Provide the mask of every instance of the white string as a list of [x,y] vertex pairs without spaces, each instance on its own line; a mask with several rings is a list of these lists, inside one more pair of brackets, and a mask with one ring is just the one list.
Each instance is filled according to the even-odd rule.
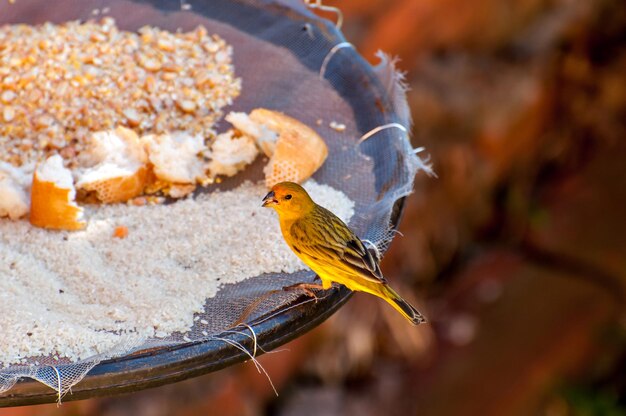
[[340,49],[354,46],[351,43],[347,42],[341,42],[333,47],[329,52],[324,59],[320,69],[320,73],[319,75],[320,79],[323,79],[326,71],[327,66],[330,60],[335,53]]
[[[244,336],[250,339],[254,342],[255,342],[256,336],[252,336],[247,333],[242,331],[231,330],[227,330],[220,333],[221,334],[231,334]],[[257,345],[255,345],[255,350],[257,349],[262,351],[264,353],[268,353],[268,351],[264,350],[262,347]],[[256,357],[256,350],[254,354]],[[214,339],[212,336],[210,339]],[[244,324],[239,324],[242,325],[246,325]],[[216,338],[219,339],[221,338]]]
[[[232,330],[227,330],[220,333],[223,334],[231,334],[244,336],[254,341],[256,337],[256,333],[254,337],[250,335],[245,332],[243,332]],[[278,349],[278,348],[271,351],[266,350],[257,343],[257,349],[261,351],[265,354],[270,354],[282,352],[286,351],[290,351],[290,349],[286,348]],[[216,339],[221,340],[221,338],[217,338],[211,337],[210,340]],[[246,325],[244,324],[239,324],[242,325]]]
[[58,394],[57,407],[61,405],[62,392],[61,391],[61,378],[60,373],[56,367],[55,366],[51,366],[51,368],[55,371],[57,375],[58,385]]
[[214,339],[224,342],[240,350],[245,354],[249,356],[256,368],[259,374],[264,374],[268,380],[276,396],[278,396],[278,393],[268,373],[265,369],[251,353],[244,347],[239,343],[233,340],[226,338],[215,337]]
[[306,5],[310,8],[314,9],[318,9],[324,11],[326,11],[337,14],[337,19],[335,25],[337,29],[340,29],[343,23],[343,14],[339,8],[322,4],[322,0],[317,0],[313,3],[309,0],[305,0]]
[[405,133],[407,133],[407,131],[406,127],[398,123],[390,123],[388,124],[382,125],[375,128],[371,130],[367,133],[365,134],[358,140],[357,145],[359,145],[372,136],[383,130],[391,128],[397,128],[401,130]]
[[257,341],[257,337],[255,332],[251,326],[245,323],[240,324],[244,326],[247,328],[248,328],[252,335],[253,339],[254,350],[253,351],[253,356],[256,357],[257,353],[257,345],[258,345]]

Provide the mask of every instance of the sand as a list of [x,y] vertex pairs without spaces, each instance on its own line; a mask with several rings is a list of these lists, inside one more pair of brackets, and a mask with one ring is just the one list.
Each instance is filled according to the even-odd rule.
[[[283,242],[274,210],[261,208],[261,200],[266,192],[265,186],[247,183],[232,191],[218,192],[179,201],[174,204],[136,207],[122,204],[87,209],[87,229],[76,232],[54,232],[33,227],[26,221],[0,220],[0,358],[0,366],[33,362],[33,357],[59,357],[75,361],[112,351],[121,343],[164,337],[174,332],[187,332],[192,326],[195,313],[202,312],[205,300],[216,295],[221,284],[238,282],[269,272],[293,272],[306,268]],[[340,191],[309,181],[306,185],[316,201],[347,221],[353,216],[354,203]],[[128,227],[127,238],[114,238],[115,227]]]

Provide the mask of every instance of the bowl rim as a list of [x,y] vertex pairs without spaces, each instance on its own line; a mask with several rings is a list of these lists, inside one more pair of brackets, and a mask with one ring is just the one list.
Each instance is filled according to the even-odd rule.
[[[228,343],[217,339],[203,340],[142,350],[120,357],[104,360],[96,365],[76,384],[71,389],[70,393],[63,396],[61,401],[71,401],[138,391],[179,381],[222,369],[250,358],[248,354]],[[302,335],[319,325],[345,304],[353,292],[342,286],[334,286],[316,301],[301,302],[301,297],[293,304],[258,319],[250,325],[256,337],[258,355],[284,344]],[[34,379],[21,377],[12,388],[0,394],[0,407],[31,405],[57,402],[60,398],[57,391]],[[358,79],[366,80],[370,86],[377,87],[386,110],[393,108],[372,66],[353,48],[346,48],[342,53],[342,61],[352,62],[351,70]],[[286,7],[273,9],[273,11],[315,25],[321,34],[336,44],[347,41],[342,33],[331,22],[311,14],[306,15]],[[229,331],[214,338],[226,338],[239,344],[250,352],[256,348],[249,331]],[[403,212],[405,196],[396,201],[391,214],[391,227],[397,228]],[[390,122],[397,122],[399,117],[392,111],[383,111],[384,117]],[[243,0],[234,0],[251,6],[250,2]]]

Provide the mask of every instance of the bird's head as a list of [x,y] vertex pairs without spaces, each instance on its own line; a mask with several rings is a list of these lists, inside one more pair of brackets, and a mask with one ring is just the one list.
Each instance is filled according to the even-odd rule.
[[263,207],[270,207],[276,210],[279,215],[284,218],[297,218],[307,213],[314,208],[315,204],[303,187],[293,182],[282,182],[273,186],[268,194],[263,198]]

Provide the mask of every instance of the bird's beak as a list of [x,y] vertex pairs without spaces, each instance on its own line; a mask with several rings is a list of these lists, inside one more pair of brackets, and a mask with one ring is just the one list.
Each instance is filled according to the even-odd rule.
[[270,191],[263,199],[263,202],[262,207],[270,207],[270,206],[278,204],[278,200],[276,198],[275,200],[275,195],[274,191]]

